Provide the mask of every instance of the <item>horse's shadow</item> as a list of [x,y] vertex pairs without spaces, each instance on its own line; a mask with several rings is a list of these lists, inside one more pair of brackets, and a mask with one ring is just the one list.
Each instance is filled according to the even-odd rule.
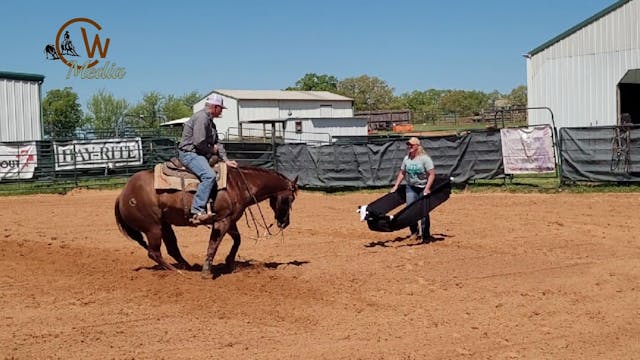
[[419,240],[411,243],[403,244],[396,246],[389,246],[395,243],[400,243],[410,239],[412,236],[397,237],[393,239],[380,241],[374,241],[366,244],[363,246],[368,248],[381,247],[395,247],[393,248],[405,247],[422,246],[441,241],[443,241],[450,236],[446,234],[433,234],[429,239],[423,240]]
[[[236,261],[232,267],[224,263],[217,264],[212,266],[212,276],[215,278],[224,275],[255,269],[276,269],[290,265],[295,266],[302,266],[311,262],[305,260],[303,261],[295,260],[287,262],[263,262],[251,260],[247,260],[245,261]],[[187,268],[179,266],[180,264],[175,263],[171,264],[182,271],[193,272],[202,272],[202,265],[196,263]],[[135,271],[146,270],[157,271],[166,271],[166,269],[157,264],[152,266],[141,266],[132,270]]]

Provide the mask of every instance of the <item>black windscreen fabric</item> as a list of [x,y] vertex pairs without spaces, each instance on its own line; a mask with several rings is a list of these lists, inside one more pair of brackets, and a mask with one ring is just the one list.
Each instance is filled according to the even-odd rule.
[[565,128],[560,129],[560,152],[562,172],[561,173],[563,180],[577,181],[606,182],[640,182],[640,127],[630,127],[616,126],[614,127]]
[[367,214],[365,218],[370,229],[374,231],[385,232],[390,232],[399,230],[407,227],[421,219],[424,215],[449,199],[451,192],[451,183],[448,177],[444,176],[437,176],[429,195],[422,196],[412,203],[392,216],[386,215],[392,210],[405,204],[405,186],[399,187],[397,191],[383,196],[370,204],[366,208]]
[[[322,146],[311,146],[304,144],[284,144],[277,147],[277,170],[291,178],[299,176],[298,184],[304,187],[314,188],[341,187],[376,187],[391,186],[395,180],[406,152],[406,145],[403,139],[380,144],[338,144]],[[500,132],[482,132],[456,136],[438,137],[421,139],[422,145],[433,159],[437,174],[453,177],[455,182],[459,183],[474,179],[489,179],[504,176],[503,168]]]

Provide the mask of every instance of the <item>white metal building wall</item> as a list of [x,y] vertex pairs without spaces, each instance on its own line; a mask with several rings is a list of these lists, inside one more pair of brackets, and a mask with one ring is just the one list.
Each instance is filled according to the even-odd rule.
[[33,81],[19,80],[0,78],[0,142],[27,141],[42,140],[40,95],[40,83]]
[[[226,108],[223,112],[221,118],[216,120],[217,132],[237,134],[237,129],[240,121],[255,120],[271,120],[293,118],[326,118],[327,104],[331,107],[331,118],[353,118],[353,111],[350,101],[341,101],[275,100],[238,100],[223,96]],[[366,134],[367,128],[366,125],[361,129],[355,130],[343,129],[340,134],[350,135],[355,132],[359,135]],[[314,123],[309,122],[305,128],[304,132],[326,132],[327,128],[322,125],[322,129],[315,129]],[[253,124],[243,123],[243,129],[257,129],[261,130],[265,127],[260,124]],[[204,99],[193,106],[194,111],[198,111],[204,107]],[[282,128],[278,123],[276,131],[281,132]],[[353,126],[344,124],[347,129]],[[332,133],[336,132],[332,128]]]
[[[250,120],[280,119],[297,118],[342,118],[353,117],[353,111],[350,103],[344,102],[337,102],[323,101],[319,102],[311,101],[293,101],[271,100],[243,100],[240,102],[239,113],[241,121]],[[331,115],[327,116],[328,108],[330,108]],[[315,131],[312,127],[304,131]]]
[[[553,111],[557,128],[564,127],[614,125],[618,123],[618,111],[617,84],[629,69],[640,69],[640,0],[635,0],[628,3],[527,59],[528,107],[547,106]],[[549,112],[532,110],[529,114],[529,125],[550,124]]]

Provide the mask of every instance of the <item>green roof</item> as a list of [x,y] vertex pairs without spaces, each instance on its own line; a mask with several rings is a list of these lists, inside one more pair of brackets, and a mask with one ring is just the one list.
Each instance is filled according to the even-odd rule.
[[528,52],[527,56],[532,56],[550,47],[556,43],[568,37],[574,33],[612,12],[633,0],[620,0],[606,8],[557,36]]
[[44,81],[45,76],[44,75],[24,73],[10,72],[0,71],[0,79],[24,80],[27,81],[36,81],[40,82]]

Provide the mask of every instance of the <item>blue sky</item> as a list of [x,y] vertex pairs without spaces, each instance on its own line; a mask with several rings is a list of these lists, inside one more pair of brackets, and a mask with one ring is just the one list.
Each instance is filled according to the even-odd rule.
[[[244,1],[208,1],[154,2],[129,0],[44,2],[27,0],[3,2],[0,26],[0,71],[45,74],[44,92],[69,86],[79,95],[83,108],[91,95],[103,89],[132,103],[140,101],[144,93],[152,91],[176,95],[197,91],[203,94],[215,89],[283,89],[292,85],[306,73],[329,74],[341,79],[363,75],[376,76],[395,89],[395,94],[431,88],[510,92],[515,87],[526,84],[526,64],[522,55],[612,4],[615,0],[468,0],[448,1],[418,0],[414,1],[328,0],[317,2],[300,0]],[[57,31],[66,21],[80,17],[90,18],[101,25],[100,38],[111,38],[106,59],[127,71],[123,79],[94,79],[66,78],[68,68],[60,62],[45,59],[44,45],[54,43]],[[78,23],[70,27],[75,48],[84,49]]]

